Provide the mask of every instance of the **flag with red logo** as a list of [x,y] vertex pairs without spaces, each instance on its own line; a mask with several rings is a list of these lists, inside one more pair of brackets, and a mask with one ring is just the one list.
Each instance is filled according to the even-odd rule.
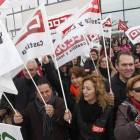
[[11,0],[0,0],[0,9],[8,9],[12,7],[12,3]]
[[68,40],[66,39],[70,38],[75,35],[86,35],[101,34],[101,19],[100,10],[99,1],[97,0],[92,0],[89,4],[84,7],[77,12],[66,21],[63,23],[56,29],[58,33],[62,35],[64,40]]
[[89,52],[89,47],[84,36],[80,35],[79,36],[75,36],[65,41],[60,41],[56,40],[56,42],[54,44],[55,48],[55,52],[56,58],[58,65],[58,67],[60,67],[64,64],[70,61],[78,56],[79,56],[85,53]]
[[125,32],[127,36],[133,44],[135,44],[139,42],[140,42],[140,26],[137,26],[129,28],[129,29]]
[[127,31],[128,30],[128,26],[125,24],[120,20],[119,19],[118,30],[122,30]]
[[18,35],[14,38],[14,42],[16,47],[24,62],[26,62],[34,58],[37,58],[46,55],[53,54],[52,48],[53,46],[52,41],[48,24],[47,19],[46,11],[45,10],[44,3],[42,3],[34,12],[21,30]]
[[102,24],[103,28],[104,37],[111,38],[111,31],[112,27],[111,14],[109,14],[109,16],[102,20]]
[[51,33],[52,40],[53,39],[57,39],[59,35],[59,33],[58,35],[55,29],[59,26],[64,22],[77,11],[78,11],[78,8],[76,8],[66,11],[63,12],[56,15],[50,16],[48,18],[48,22]]

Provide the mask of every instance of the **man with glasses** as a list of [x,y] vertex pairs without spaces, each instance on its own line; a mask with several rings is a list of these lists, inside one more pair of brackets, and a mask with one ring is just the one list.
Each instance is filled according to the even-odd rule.
[[105,86],[107,91],[109,94],[110,99],[113,103],[114,101],[115,108],[117,112],[117,110],[118,106],[127,98],[126,93],[126,84],[128,80],[129,79],[135,75],[134,73],[135,71],[134,61],[133,54],[129,51],[122,51],[118,54],[117,58],[116,65],[115,63],[116,68],[118,71],[118,73],[112,78],[111,79],[111,83],[112,91],[111,93],[109,87],[109,83],[108,79],[105,83]]

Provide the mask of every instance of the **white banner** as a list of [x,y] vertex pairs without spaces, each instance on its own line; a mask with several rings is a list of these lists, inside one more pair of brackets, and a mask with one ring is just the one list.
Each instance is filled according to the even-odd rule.
[[63,39],[66,40],[72,37],[72,36],[79,35],[86,35],[101,34],[101,21],[100,17],[101,17],[100,13],[100,9],[99,2],[98,0],[92,0],[90,3],[83,8],[81,9],[72,16],[65,22],[63,23],[56,29],[58,33],[62,35]]
[[0,130],[1,140],[23,140],[22,135],[20,129],[22,127],[11,125],[0,123]]
[[48,17],[48,21],[49,27],[51,31],[51,35],[52,39],[57,39],[59,35],[60,36],[61,35],[57,34],[56,30],[55,30],[59,25],[60,27],[60,23],[61,24],[64,22],[71,16],[76,12],[78,11],[78,8],[75,8],[67,11],[65,11],[56,15],[50,16]]
[[15,86],[11,77],[10,73],[6,73],[8,74],[3,74],[5,75],[0,76],[0,91],[9,93],[18,94],[18,92]]
[[19,33],[14,39],[14,42],[18,51],[22,58],[25,63],[30,60],[34,58],[37,58],[42,56],[47,55],[53,54],[52,48],[53,46],[52,41],[48,24],[48,22],[44,5],[44,3],[42,3],[35,11],[31,16]]
[[12,4],[11,0],[0,0],[0,9],[7,9],[12,8]]
[[129,28],[126,32],[125,32],[127,36],[133,44],[133,45],[140,42],[140,26],[136,26],[134,27]]
[[64,64],[70,61],[76,57],[88,52],[89,50],[89,46],[88,46],[85,38],[83,37],[85,36],[80,35],[82,36],[78,36],[72,37],[72,38],[61,43],[57,43],[57,42],[53,45],[55,45],[55,49],[56,59],[58,63],[59,68],[60,67]]
[[103,31],[104,33],[104,37],[111,38],[111,31],[112,27],[111,14],[109,14],[109,16],[102,20]]
[[5,29],[1,21],[0,22],[0,76],[5,74],[18,67],[22,65],[23,63],[23,62],[11,39]]

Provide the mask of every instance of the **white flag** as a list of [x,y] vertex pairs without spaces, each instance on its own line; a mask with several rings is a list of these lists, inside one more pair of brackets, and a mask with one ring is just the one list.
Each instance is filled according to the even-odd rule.
[[5,74],[1,76],[0,77],[0,91],[10,93],[17,94],[18,92],[15,86],[11,77],[10,73],[6,73],[8,74]]
[[23,140],[22,135],[20,129],[22,127],[11,125],[0,123],[0,130],[1,140]]
[[97,0],[92,0],[90,3],[81,9],[75,14],[69,18],[66,22],[63,23],[56,29],[59,34],[63,35],[63,39],[66,40],[71,37],[77,35],[86,35],[101,34],[101,19],[100,10],[99,1]]
[[0,22],[0,76],[5,74],[22,65],[23,63],[23,62],[20,56],[13,43],[11,39],[5,29],[1,21]]
[[71,16],[76,12],[78,11],[78,8],[73,8],[75,9],[68,10],[63,12],[56,15],[50,16],[48,17],[48,21],[49,27],[51,31],[51,35],[52,39],[58,39],[59,33],[58,35],[55,29],[59,26],[61,25],[59,24],[62,24],[64,22]]
[[52,41],[48,24],[48,22],[44,5],[44,3],[42,3],[34,12],[29,19],[25,24],[24,26],[19,33],[13,40],[20,55],[25,63],[30,60],[34,58],[37,58],[46,55],[53,54],[52,48],[53,46]]
[[130,28],[125,32],[127,36],[133,44],[133,45],[139,42],[140,42],[140,25],[138,26],[132,27]]
[[104,37],[111,38],[111,31],[112,27],[111,14],[109,14],[109,16],[102,20],[103,31],[104,33]]
[[56,58],[58,65],[58,67],[60,67],[64,64],[70,61],[76,57],[88,52],[89,50],[89,46],[88,46],[85,38],[83,38],[85,37],[81,35],[80,37],[80,35],[78,36],[72,37],[71,39],[64,41],[60,42],[56,42],[54,43],[55,47],[55,52]]
[[12,1],[12,5],[13,7],[18,6],[35,6],[35,0],[10,0]]
[[0,9],[7,9],[12,8],[12,4],[11,0],[0,0]]
[[0,19],[6,18],[7,13],[7,9],[0,9]]

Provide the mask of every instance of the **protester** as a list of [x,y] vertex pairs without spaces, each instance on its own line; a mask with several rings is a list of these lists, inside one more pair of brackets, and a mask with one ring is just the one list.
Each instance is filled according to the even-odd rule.
[[115,106],[115,110],[116,112],[118,107],[126,98],[126,84],[129,78],[130,78],[136,75],[137,74],[134,74],[135,69],[134,65],[134,61],[133,54],[129,51],[122,51],[118,54],[117,58],[116,67],[118,71],[118,72],[115,76],[111,78],[111,88],[112,92],[110,92],[110,87],[108,79],[105,83],[105,86],[108,93],[109,93],[110,99],[113,103],[114,101]]
[[114,135],[114,116],[112,104],[110,102],[107,94],[105,90],[101,79],[92,75],[89,75],[84,78],[83,77],[82,83],[80,87],[80,92],[77,99],[78,99],[78,102],[75,107],[73,115],[72,114],[69,110],[67,110],[65,111],[64,120],[68,122],[70,120],[72,121],[69,127],[73,128],[75,130],[79,129],[80,133],[78,140],[85,140],[87,139],[92,140],[90,139],[99,140],[115,140]]
[[68,63],[68,69],[73,68],[71,67],[77,66],[82,68],[82,66],[80,64],[80,57],[77,57],[75,58],[71,61]]
[[[91,56],[85,61],[85,64],[84,64],[84,69],[87,74],[91,74],[93,70],[94,71],[95,70],[94,64],[95,64],[96,67],[97,62],[98,61],[98,51],[96,49],[91,49],[90,54]],[[93,64],[93,63],[95,63]]]
[[117,56],[120,51],[119,46],[117,44],[113,44],[113,51],[115,58],[116,61]]
[[119,106],[117,114],[117,118],[116,122],[115,131],[114,133],[117,140],[138,140],[140,137],[140,75],[137,76],[129,79],[127,83],[126,90],[128,97],[123,103]]
[[[62,81],[62,82],[64,89],[66,99],[68,107],[72,113],[74,109],[74,107],[76,102],[75,99],[78,95],[78,89],[81,82],[84,76],[86,76],[86,74],[80,67],[76,66],[75,66],[71,68],[68,73],[69,79],[70,77],[71,84],[66,83],[68,82]],[[57,88],[57,89],[61,90],[60,81],[57,74],[53,71],[51,63],[49,63],[49,59],[46,57],[44,57],[43,56],[42,61],[44,65],[44,67],[46,71],[46,73],[48,76],[49,81],[52,83],[53,87]],[[75,140],[77,140],[78,134],[78,132],[77,131],[73,131],[69,129],[68,129],[70,137],[70,139]],[[63,97],[62,94],[58,93],[58,96]]]
[[29,140],[68,140],[68,136],[66,131],[65,124],[63,118],[63,117],[65,110],[64,100],[59,97],[57,97],[50,84],[46,79],[42,79],[38,81],[37,82],[37,86],[43,98],[46,103],[46,105],[45,106],[40,95],[37,90],[35,93],[36,97],[34,102],[31,102],[23,112],[22,115],[18,112],[17,114],[14,114],[14,122],[17,124],[23,126],[21,127],[29,126],[25,128],[28,129],[29,133]]
[[[108,79],[108,75],[107,66],[106,59],[105,55],[103,55],[98,59],[97,64],[97,72],[95,69],[92,74],[97,76],[97,75],[104,81],[106,81]],[[107,57],[109,66],[110,76],[113,77],[116,73],[116,71],[111,62],[109,58],[110,57]]]
[[120,50],[122,51],[126,50],[131,51],[131,45],[127,44],[127,42],[125,38],[122,39],[122,44],[120,46]]
[[136,54],[140,59],[140,43],[137,43],[136,48]]
[[135,69],[135,73],[140,74],[140,61],[138,57],[134,55],[134,59]]

